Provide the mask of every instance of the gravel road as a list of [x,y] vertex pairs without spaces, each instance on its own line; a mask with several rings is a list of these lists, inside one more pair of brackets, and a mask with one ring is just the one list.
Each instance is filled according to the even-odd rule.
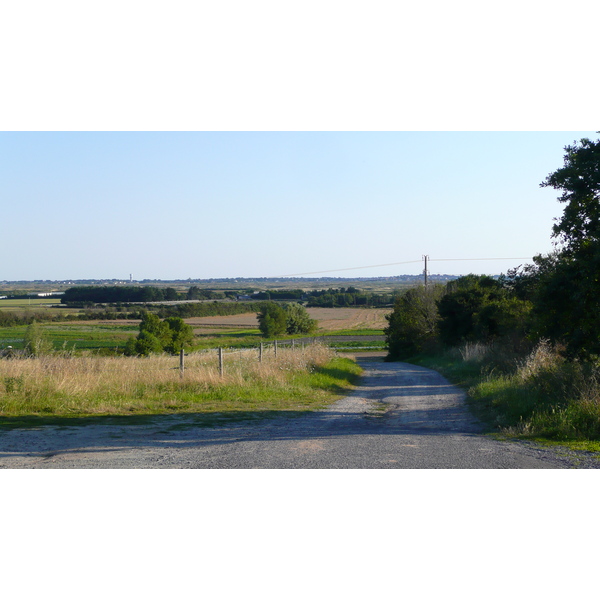
[[82,427],[45,427],[0,432],[0,468],[76,468],[129,469],[152,468],[237,469],[256,468],[279,469],[382,469],[386,468],[439,469],[532,469],[599,468],[597,456],[590,453],[545,448],[532,443],[499,441],[483,434],[483,429],[466,408],[463,393],[434,371],[403,363],[385,363],[379,358],[358,358],[365,371],[361,384],[349,395],[328,408],[302,417],[266,419],[254,422],[241,422],[209,428],[197,426],[191,416],[163,416],[143,425],[90,425]]

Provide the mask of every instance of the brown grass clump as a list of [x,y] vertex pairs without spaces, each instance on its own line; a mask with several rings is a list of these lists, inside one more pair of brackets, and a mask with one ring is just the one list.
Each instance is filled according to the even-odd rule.
[[517,374],[520,379],[525,380],[532,378],[544,372],[551,372],[557,369],[564,361],[556,351],[551,346],[547,340],[541,340],[517,370]]

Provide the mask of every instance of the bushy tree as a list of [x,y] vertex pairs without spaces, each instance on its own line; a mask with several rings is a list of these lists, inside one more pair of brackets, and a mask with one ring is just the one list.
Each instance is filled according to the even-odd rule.
[[266,337],[271,338],[279,335],[288,334],[292,335],[299,334],[309,334],[315,331],[317,327],[317,321],[311,318],[305,307],[297,303],[291,303],[283,306],[274,302],[266,302],[257,316],[261,333]]
[[437,304],[446,291],[442,284],[435,284],[426,287],[422,286],[410,289],[396,299],[393,312],[385,317],[389,323],[384,332],[386,337],[390,359],[398,359],[407,358],[422,351],[429,345],[434,344],[437,337],[437,323],[439,319]]
[[163,321],[168,327],[170,337],[170,341],[163,347],[167,352],[174,353],[178,353],[183,349],[192,345],[194,336],[192,327],[184,322],[180,317],[169,317]]
[[162,321],[156,314],[147,311],[143,316],[140,325],[139,324],[140,336],[143,332],[147,336],[151,335],[158,339],[162,348],[163,348],[169,344],[171,340],[171,334],[169,326],[166,321]]
[[579,250],[587,246],[600,242],[600,140],[593,142],[586,137],[565,148],[564,166],[551,173],[539,186],[544,187],[552,187],[563,192],[558,201],[566,204],[563,215],[553,227],[553,236],[562,243],[567,254],[576,255]]
[[291,335],[298,334],[309,334],[315,331],[317,327],[317,321],[311,318],[305,307],[297,303],[290,303],[285,307],[286,317],[286,333]]
[[273,302],[266,303],[258,314],[259,328],[264,337],[271,338],[285,333],[287,325],[287,314],[283,307]]
[[168,352],[174,354],[191,345],[193,341],[193,329],[178,317],[170,317],[162,321],[156,314],[148,312],[144,314],[139,327],[140,332],[136,338],[131,338],[126,342],[125,355],[148,355],[154,353]]
[[558,200],[566,204],[563,215],[553,227],[553,237],[557,239],[559,247],[550,260],[538,259],[539,267],[534,273],[537,277],[535,302],[541,333],[566,345],[568,356],[586,359],[595,359],[600,356],[600,260],[600,140],[594,142],[585,138],[565,148],[564,165],[549,175],[540,185],[544,187],[552,187],[563,192]]

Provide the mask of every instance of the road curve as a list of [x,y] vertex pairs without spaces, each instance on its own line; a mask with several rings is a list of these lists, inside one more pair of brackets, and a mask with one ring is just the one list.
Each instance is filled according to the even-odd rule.
[[197,426],[191,416],[157,417],[151,424],[122,426],[110,425],[91,425],[83,427],[44,427],[0,432],[0,468],[114,468],[277,469],[555,469],[580,467],[596,468],[598,463],[593,456],[583,453],[559,452],[530,443],[499,441],[483,434],[483,428],[466,409],[463,392],[434,371],[405,363],[384,363],[381,359],[358,358],[365,371],[360,385],[350,394],[326,409],[302,417],[266,419],[255,422],[241,422],[210,428]]

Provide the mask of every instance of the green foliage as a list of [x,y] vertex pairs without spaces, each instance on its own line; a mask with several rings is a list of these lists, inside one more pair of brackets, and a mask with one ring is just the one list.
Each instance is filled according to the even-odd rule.
[[280,305],[269,302],[264,305],[262,309],[258,314],[259,328],[263,336],[269,338],[284,334],[286,332],[287,322],[287,315],[285,310]]
[[330,307],[369,306],[373,307],[378,306],[388,306],[394,302],[396,295],[389,293],[382,293],[362,292],[353,287],[343,288],[338,289],[316,290],[309,292],[305,294],[309,307]]
[[196,286],[191,286],[188,291],[186,295],[187,300],[192,300],[223,299],[226,295],[222,292],[217,292],[210,290],[204,290]]
[[563,244],[567,252],[575,253],[585,245],[600,242],[600,140],[595,142],[584,138],[570,146],[565,146],[564,166],[550,174],[539,186],[544,187],[551,187],[562,191],[562,195],[557,199],[561,202],[567,203],[562,217],[553,227],[553,236],[558,238]]
[[164,349],[164,342],[154,334],[147,331],[141,331],[135,343],[135,354],[145,356],[155,353],[161,353]]
[[191,346],[193,342],[194,336],[192,327],[188,325],[180,317],[169,317],[163,322],[167,325],[170,336],[170,340],[164,347],[166,351],[174,354],[180,352],[181,350]]
[[532,308],[531,302],[504,295],[484,304],[476,315],[475,338],[481,341],[489,341],[501,338],[507,338],[511,337],[518,341],[526,337],[530,320],[530,315]]
[[439,316],[438,328],[441,342],[449,346],[456,346],[469,341],[477,341],[486,342],[509,336],[521,338],[525,336],[528,325],[528,318],[531,308],[530,303],[517,297],[498,280],[485,276],[467,275],[447,284],[447,292],[438,304]]
[[385,317],[389,324],[385,331],[390,358],[403,359],[423,351],[425,347],[435,342],[437,335],[437,324],[439,319],[437,303],[443,296],[445,292],[444,286],[440,284],[428,286],[421,286],[410,289],[403,295],[398,297],[395,303],[393,312]]
[[311,318],[306,309],[301,305],[296,303],[292,303],[287,305],[285,309],[286,315],[286,333],[291,335],[298,334],[309,334],[315,331],[317,327],[317,321]]
[[156,314],[148,312],[143,317],[139,326],[140,334],[144,333],[155,337],[160,341],[163,346],[170,342],[170,336],[171,338],[168,324],[160,320],[160,319]]
[[301,305],[297,303],[291,303],[283,306],[274,302],[268,302],[263,305],[262,310],[258,313],[259,329],[264,337],[271,338],[285,334],[293,335],[298,334],[309,334],[315,331],[317,327],[317,321],[311,318],[305,308]]
[[539,334],[566,346],[567,357],[596,361],[600,355],[600,323],[598,316],[600,309],[600,140],[595,142],[585,138],[565,148],[564,166],[549,175],[540,186],[553,188],[563,191],[558,201],[566,203],[563,215],[553,227],[553,236],[560,241],[561,247],[550,257],[536,257],[536,266],[530,270],[529,284],[532,291]]
[[136,339],[128,338],[125,348],[125,354],[146,356],[154,353],[167,352],[175,354],[192,345],[193,339],[193,329],[178,317],[170,317],[162,321],[155,313],[145,313],[139,327],[140,332]]
[[390,359],[407,358],[419,353],[432,350],[440,343],[450,346],[456,346],[468,342],[485,342],[501,340],[503,344],[518,347],[525,344],[530,325],[531,302],[518,297],[512,288],[503,280],[497,280],[487,276],[469,275],[450,282],[445,286],[438,284],[410,289],[397,299],[392,314],[387,316],[389,324],[385,331]]
[[[450,350],[434,355],[422,355],[414,362],[440,372],[452,382],[467,389],[467,401],[476,416],[492,429],[509,435],[560,440],[600,440],[600,367],[587,363],[567,361],[543,342],[534,347],[533,351],[510,364],[498,352],[495,345],[485,347],[477,360],[465,359],[465,347]],[[498,360],[504,362],[504,368],[498,368]]]

